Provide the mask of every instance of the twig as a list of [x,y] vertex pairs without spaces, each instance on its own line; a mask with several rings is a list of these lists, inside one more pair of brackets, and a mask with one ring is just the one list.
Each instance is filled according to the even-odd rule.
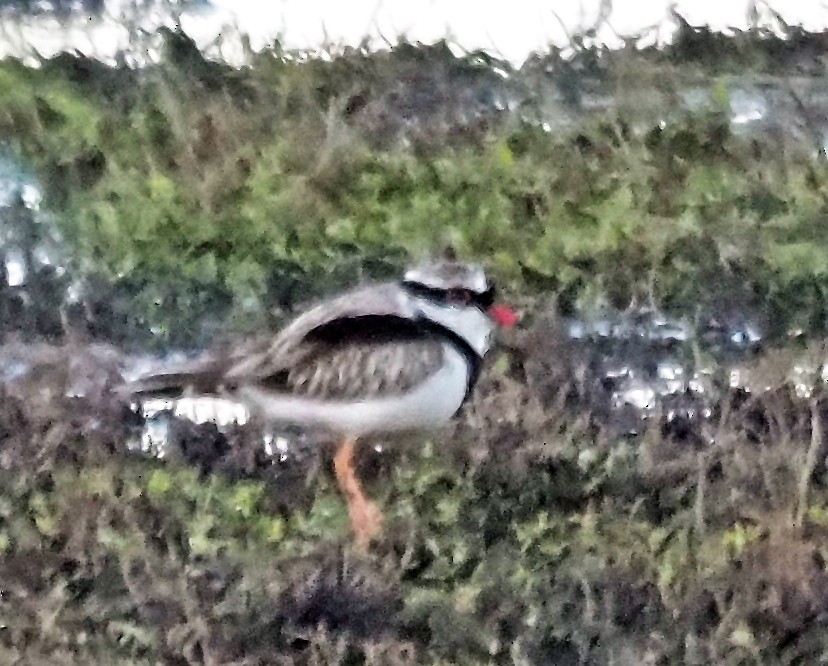
[[695,514],[696,530],[699,536],[703,536],[705,532],[705,512],[704,508],[705,500],[707,459],[704,453],[698,453],[697,458],[698,467],[697,474],[697,483],[695,504],[694,508]]
[[805,464],[799,482],[798,503],[794,523],[795,527],[801,527],[808,505],[808,497],[811,479],[816,465],[817,455],[822,446],[822,426],[818,400],[814,398],[810,401],[811,408],[811,440],[806,456]]

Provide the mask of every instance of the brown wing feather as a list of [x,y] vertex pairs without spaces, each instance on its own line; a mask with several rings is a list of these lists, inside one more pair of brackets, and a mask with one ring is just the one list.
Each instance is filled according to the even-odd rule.
[[369,341],[349,341],[342,344],[319,343],[309,342],[306,354],[291,366],[284,379],[286,389],[295,394],[324,399],[363,399],[379,395],[395,395],[414,388],[440,369],[444,361],[444,348],[439,338],[424,336],[419,338]]

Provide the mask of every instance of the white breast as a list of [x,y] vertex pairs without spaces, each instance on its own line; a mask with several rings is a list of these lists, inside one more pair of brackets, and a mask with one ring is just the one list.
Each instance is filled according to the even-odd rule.
[[444,366],[429,379],[411,391],[399,395],[355,401],[319,401],[302,397],[273,395],[252,386],[239,387],[239,397],[269,421],[324,428],[349,436],[359,436],[373,433],[432,428],[445,424],[461,406],[467,391],[470,370],[467,360],[452,344],[445,343]]

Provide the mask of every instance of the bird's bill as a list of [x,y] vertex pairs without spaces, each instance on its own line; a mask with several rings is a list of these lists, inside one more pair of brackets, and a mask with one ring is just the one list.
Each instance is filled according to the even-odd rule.
[[506,328],[510,328],[518,322],[520,317],[514,309],[506,305],[499,304],[490,306],[487,310],[487,314],[501,327]]

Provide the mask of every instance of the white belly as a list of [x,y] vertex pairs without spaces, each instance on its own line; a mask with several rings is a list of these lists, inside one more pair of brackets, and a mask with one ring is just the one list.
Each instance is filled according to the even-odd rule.
[[317,401],[303,397],[271,395],[255,387],[239,387],[238,395],[251,409],[269,421],[328,429],[349,436],[360,436],[373,433],[432,428],[445,424],[459,410],[466,394],[469,376],[468,361],[448,342],[445,346],[445,364],[437,373],[415,389],[406,393],[389,397],[377,397],[365,400],[351,401]]

